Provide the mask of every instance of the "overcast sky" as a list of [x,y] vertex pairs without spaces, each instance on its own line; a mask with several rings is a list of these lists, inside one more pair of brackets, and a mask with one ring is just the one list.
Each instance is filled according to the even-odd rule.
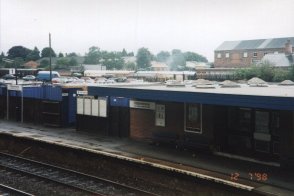
[[0,0],[0,51],[7,52],[12,46],[21,45],[31,49],[37,46],[40,50],[48,45],[48,32],[52,33],[52,47],[55,51],[64,53],[75,52],[84,55],[90,46],[97,46],[104,50],[113,50],[120,51],[124,48],[136,52],[139,47],[146,47],[155,54],[162,50],[170,51],[175,48],[184,51],[193,51],[205,56],[213,62],[213,51],[225,40],[241,40],[280,37],[294,37],[294,20],[294,0],[288,0],[52,0],[48,1],[42,0]]

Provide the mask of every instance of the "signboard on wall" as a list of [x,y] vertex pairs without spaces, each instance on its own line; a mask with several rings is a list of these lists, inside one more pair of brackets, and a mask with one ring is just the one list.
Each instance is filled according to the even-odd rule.
[[83,115],[87,115],[101,117],[107,117],[107,97],[99,97],[98,99],[94,99],[94,97],[88,96],[79,96],[77,99],[77,114]]
[[165,105],[161,105],[157,104],[156,107],[156,113],[155,124],[156,126],[160,126],[165,127]]
[[155,104],[154,102],[150,102],[140,101],[130,100],[130,108],[134,108],[143,109],[155,110]]
[[23,89],[21,85],[15,85],[11,84],[7,86],[8,91],[9,90],[16,91],[22,91],[22,89]]
[[78,97],[77,100],[77,114],[83,115],[84,113],[84,101],[83,97]]

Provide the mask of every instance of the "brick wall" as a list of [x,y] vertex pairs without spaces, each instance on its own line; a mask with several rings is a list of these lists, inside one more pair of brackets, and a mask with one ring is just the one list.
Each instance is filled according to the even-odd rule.
[[[247,67],[251,65],[253,59],[256,60],[261,60],[263,57],[265,53],[273,53],[277,51],[280,53],[284,53],[285,49],[283,48],[279,48],[277,49],[270,49],[250,50],[242,50],[222,51],[215,51],[214,60],[214,66],[217,67],[225,67],[229,68],[238,67]],[[244,52],[247,52],[248,56],[249,57],[243,57]],[[230,54],[229,58],[226,58],[225,55],[226,53],[230,53]],[[220,53],[221,53],[221,58],[217,58],[217,54]],[[253,56],[255,52],[257,52],[257,56],[255,57]]]
[[182,132],[184,128],[184,104],[182,103],[156,103],[165,105],[166,115],[165,127],[155,126],[155,111],[151,110],[136,109],[132,108],[130,110],[130,137],[134,139],[148,139],[152,138],[153,131],[154,132],[159,132],[157,131],[167,132],[171,132],[176,134],[180,134],[180,132]]

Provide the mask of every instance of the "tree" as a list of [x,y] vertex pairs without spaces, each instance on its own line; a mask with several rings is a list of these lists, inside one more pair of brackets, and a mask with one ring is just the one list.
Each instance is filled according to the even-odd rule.
[[34,51],[33,49],[26,57],[26,60],[29,61],[31,60],[35,61],[39,59],[40,59],[40,52],[37,47],[34,47]]
[[93,46],[89,48],[89,52],[86,54],[84,62],[86,64],[99,64],[100,58],[101,60],[101,55],[100,48]]
[[59,59],[60,58],[64,57],[64,54],[60,52],[58,55]]
[[126,70],[135,70],[136,68],[136,64],[133,62],[127,62],[124,67]]
[[110,70],[115,69],[117,69],[118,70],[123,68],[124,62],[122,58],[121,52],[112,52],[102,51],[101,53],[101,57],[103,60],[102,65],[106,66],[106,68]]
[[151,58],[152,58],[151,54],[147,48],[140,48],[137,53],[136,61],[137,63],[138,68],[143,69],[149,68],[151,65]]
[[0,59],[1,62],[3,58],[5,58],[4,52],[1,52]]
[[186,60],[183,53],[182,54],[181,50],[177,49],[173,49],[172,51],[171,62],[169,62],[170,69],[172,70],[176,70],[180,69],[180,70],[184,69],[186,64]]
[[[47,47],[43,48],[43,50],[41,52],[41,54],[42,58],[46,57],[50,57],[50,48],[48,47]],[[52,48],[51,49],[51,57],[56,57],[56,54]]]
[[170,54],[168,51],[162,51],[160,52],[156,55],[156,57],[157,61],[162,62],[167,62],[168,58],[169,60]]
[[204,62],[208,62],[207,58],[203,56],[193,52],[185,52],[184,54],[186,61],[191,61]]
[[59,58],[56,62],[56,64],[60,67],[68,66],[69,65],[69,61],[65,58]]
[[13,59],[19,57],[23,59],[26,59],[27,55],[31,52],[31,50],[22,46],[15,46],[11,48],[8,51],[8,58],[12,58]]
[[130,52],[126,55],[129,56],[134,56],[134,52]]
[[127,52],[124,47],[121,53],[122,57],[128,56]]
[[77,60],[73,57],[72,56],[68,63],[69,66],[77,66],[78,64]]
[[41,59],[40,66],[42,68],[49,66],[49,61],[47,59],[43,59],[42,61]]
[[68,54],[65,56],[70,57],[77,57],[78,55],[74,52]]

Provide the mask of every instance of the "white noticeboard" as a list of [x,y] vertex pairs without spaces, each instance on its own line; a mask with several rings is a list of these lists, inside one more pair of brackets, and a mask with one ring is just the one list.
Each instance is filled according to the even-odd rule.
[[107,99],[105,98],[99,98],[99,116],[102,117],[107,117]]
[[165,127],[165,105],[156,105],[156,119],[155,124],[156,126],[160,126]]
[[98,99],[92,99],[92,116],[99,116],[99,104]]
[[91,99],[87,98],[85,98],[84,101],[84,115],[91,115],[91,108],[92,110],[91,105]]
[[77,98],[77,114],[79,114],[83,115],[84,113],[84,99],[82,98]]

